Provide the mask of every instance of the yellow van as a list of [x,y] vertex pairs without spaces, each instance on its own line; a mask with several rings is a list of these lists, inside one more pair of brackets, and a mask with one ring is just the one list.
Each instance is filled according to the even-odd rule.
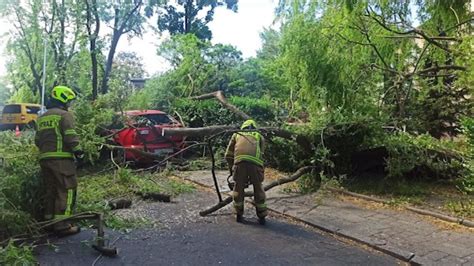
[[18,124],[20,129],[27,128],[35,128],[36,124],[36,121],[38,117],[38,113],[41,109],[41,105],[36,104],[24,103],[20,103],[16,104],[8,104],[4,106],[0,122],[0,128],[5,129],[15,129]]

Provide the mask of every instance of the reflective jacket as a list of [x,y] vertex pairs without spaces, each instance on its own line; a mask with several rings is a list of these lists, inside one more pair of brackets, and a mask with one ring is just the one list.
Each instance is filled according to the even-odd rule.
[[225,157],[229,165],[238,163],[242,161],[247,161],[263,167],[263,161],[262,157],[264,149],[264,138],[260,133],[256,132],[239,132],[233,134],[226,151]]
[[55,107],[50,109],[38,118],[37,125],[37,130],[35,138],[35,143],[38,147],[40,152],[40,160],[44,159],[73,158],[73,152],[79,149],[79,139],[75,129],[73,116],[67,111],[59,107]]

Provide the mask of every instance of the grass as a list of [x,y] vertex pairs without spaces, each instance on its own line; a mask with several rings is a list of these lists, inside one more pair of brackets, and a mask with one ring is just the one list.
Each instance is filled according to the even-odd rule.
[[124,230],[151,225],[151,222],[139,217],[126,219],[113,214],[108,205],[109,201],[119,198],[126,198],[131,199],[135,197],[137,193],[159,193],[168,194],[174,196],[185,193],[194,191],[194,186],[177,179],[173,179],[163,174],[154,174],[144,173],[140,174],[134,173],[130,170],[123,168],[111,173],[88,177],[79,178],[77,205],[76,212],[91,211],[95,211],[104,213],[106,226],[113,229]]
[[421,204],[431,193],[433,186],[427,182],[398,180],[398,182],[388,182],[382,178],[362,178],[360,179],[346,179],[341,182],[342,186],[350,191],[363,194],[380,196],[388,200],[393,205],[400,205],[408,203],[415,204]]
[[455,215],[459,217],[462,217],[472,219],[474,218],[474,200],[470,199],[465,199],[467,200],[449,200],[449,201],[445,203],[444,208],[449,211]]

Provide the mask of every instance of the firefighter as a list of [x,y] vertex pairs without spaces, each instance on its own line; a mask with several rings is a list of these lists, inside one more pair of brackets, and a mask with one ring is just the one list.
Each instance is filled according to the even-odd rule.
[[[226,150],[225,157],[229,165],[229,168],[235,182],[233,193],[233,201],[236,214],[236,222],[243,222],[244,202],[244,189],[248,183],[252,184],[254,189],[254,200],[259,223],[265,225],[265,217],[267,214],[267,208],[265,202],[265,192],[262,183],[264,179],[264,170],[262,156],[264,149],[264,138],[259,132],[253,131],[244,131],[233,134]],[[247,120],[242,124],[241,129],[246,129],[250,130],[258,128],[255,120]]]
[[[75,130],[74,121],[73,116],[68,111],[71,101],[75,99],[76,95],[73,90],[65,86],[57,86],[53,88],[50,100],[47,106],[47,111],[38,118],[37,125],[38,126],[35,138],[35,143],[38,147],[40,153],[39,157],[43,181],[46,188],[45,195],[45,220],[58,219],[62,219],[71,216],[75,205],[77,184],[76,175],[76,169],[74,158],[83,158],[83,153],[79,147],[79,139]],[[68,235],[78,233],[81,229],[67,221],[56,223],[51,229],[59,235]]]

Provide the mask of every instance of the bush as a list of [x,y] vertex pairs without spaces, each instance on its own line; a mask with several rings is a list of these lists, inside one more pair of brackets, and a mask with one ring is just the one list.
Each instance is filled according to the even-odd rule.
[[467,148],[468,158],[465,163],[464,166],[466,170],[463,178],[458,181],[458,187],[463,191],[474,195],[474,118],[465,118],[462,122],[462,126],[463,132],[466,138],[467,144]]
[[424,135],[414,136],[403,132],[386,137],[384,145],[388,149],[389,156],[387,163],[388,179],[407,178],[413,178],[429,180],[440,180],[438,179],[452,180],[462,177],[465,171],[463,164],[464,159],[463,154],[457,151],[451,143],[440,141],[428,135]]
[[114,112],[107,102],[105,96],[101,96],[97,101],[92,103],[84,99],[78,100],[74,105],[72,111],[76,121],[76,130],[79,135],[81,148],[85,153],[85,157],[90,163],[94,163],[99,158],[101,146],[102,144],[106,143],[106,139],[102,136],[101,132],[105,130],[106,125],[111,124]]
[[37,158],[38,154],[37,149],[33,143],[34,132],[29,131],[25,131],[18,137],[11,131],[0,132],[0,159],[2,163],[0,167],[0,208],[2,211],[0,218],[0,238],[26,232],[28,225],[33,218],[39,218],[41,207],[41,199],[44,194],[41,188],[41,179],[39,175],[39,166],[37,163]]
[[16,246],[11,240],[5,248],[0,247],[0,265],[36,265],[36,261],[33,255],[33,248],[27,245],[23,246]]

